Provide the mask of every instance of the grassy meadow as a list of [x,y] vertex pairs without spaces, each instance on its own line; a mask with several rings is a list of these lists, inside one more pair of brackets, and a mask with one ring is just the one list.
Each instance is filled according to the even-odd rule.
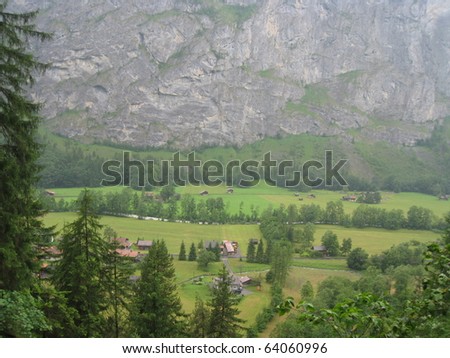
[[[307,193],[300,193],[299,197],[295,196],[293,191],[288,189],[270,186],[265,183],[260,183],[254,187],[246,188],[234,188],[234,194],[226,194],[226,186],[222,185],[214,187],[204,186],[193,186],[177,187],[176,190],[181,196],[188,195],[192,195],[197,201],[204,200],[209,197],[214,198],[221,197],[226,205],[227,211],[231,214],[238,214],[241,207],[244,213],[250,214],[252,206],[258,209],[259,213],[270,206],[277,207],[282,204],[286,206],[293,204],[299,207],[306,204],[316,204],[325,209],[327,202],[341,200],[342,196],[347,195],[342,192],[325,190],[313,190]],[[395,209],[402,209],[406,214],[410,207],[414,205],[426,208],[432,210],[437,217],[442,217],[450,212],[450,201],[443,201],[434,196],[418,193],[404,193],[382,192],[382,202],[376,205],[377,208],[384,208],[388,210]],[[84,188],[51,188],[56,193],[55,200],[62,198],[69,201],[76,200],[80,192]],[[112,187],[92,188],[91,190],[99,191],[105,194],[109,192],[120,192],[125,188],[121,186]],[[361,204],[357,203],[342,201],[346,213],[351,213]],[[200,196],[199,193],[205,190],[209,192],[208,196]],[[314,194],[316,198],[309,198],[308,194]]]
[[[164,239],[171,254],[178,254],[181,242],[184,241],[187,251],[193,242],[196,246],[200,240],[225,240],[238,241],[241,255],[246,256],[248,240],[252,238],[262,239],[258,225],[253,224],[243,225],[228,224],[224,225],[205,225],[158,221],[122,217],[102,216],[101,224],[112,227],[120,236],[129,238],[134,243],[140,238],[150,240]],[[300,193],[301,201],[291,190],[260,184],[251,188],[235,188],[233,194],[227,194],[225,186],[212,187],[200,186],[177,187],[177,191],[181,196],[191,195],[197,200],[204,200],[209,197],[222,197],[230,214],[238,213],[241,207],[244,213],[249,213],[253,205],[261,213],[266,207],[293,204],[299,206],[313,203],[325,208],[327,202],[341,199],[344,193],[322,190],[312,190],[316,197],[312,199],[308,198],[308,193]],[[416,240],[425,243],[436,240],[440,235],[432,231],[398,230],[394,231],[372,228],[361,229],[330,225],[316,225],[315,245],[320,245],[321,237],[328,229],[336,233],[340,242],[346,238],[351,238],[353,248],[361,247],[370,254],[377,254],[404,241]],[[296,254],[293,259],[289,277],[284,292],[285,296],[291,296],[298,300],[300,288],[306,281],[310,281],[316,289],[319,282],[330,276],[342,276],[356,281],[360,274],[348,270],[345,258],[327,258],[321,259],[301,258]],[[196,262],[179,261],[174,259],[179,294],[185,311],[190,313],[193,309],[196,295],[200,296],[203,300],[208,300],[210,294],[209,283],[212,277],[220,271],[222,263],[211,263],[206,271],[199,270]],[[439,217],[450,211],[450,202],[440,201],[434,196],[415,193],[390,193],[382,192],[382,201],[377,207],[389,209],[401,209],[406,213],[413,204],[431,209]],[[249,294],[244,296],[239,304],[240,317],[246,321],[245,326],[250,327],[255,321],[256,315],[270,303],[270,286],[264,280],[260,291],[253,286],[249,286]],[[229,264],[236,274],[244,274],[257,279],[263,278],[270,266],[260,264],[248,263],[244,260],[230,259]],[[64,224],[72,222],[76,217],[76,213],[70,212],[52,213],[43,216],[44,224],[48,226],[55,225],[57,230],[61,230]],[[56,201],[60,198],[71,201],[77,198],[82,188],[54,188]],[[275,325],[286,318],[276,316],[261,336],[268,337]],[[343,202],[345,212],[350,213],[360,204],[348,202]],[[124,187],[94,188],[103,192],[120,192]],[[204,276],[202,283],[194,284],[191,278]],[[210,194],[204,198],[198,194],[203,190],[207,190]],[[300,229],[302,225],[296,225],[296,229]]]
[[[245,256],[249,238],[261,239],[261,235],[258,225],[236,225],[232,224],[220,225],[206,225],[168,222],[148,220],[140,220],[132,218],[121,217],[103,216],[101,220],[102,225],[112,227],[120,236],[129,238],[132,242],[136,242],[138,238],[150,240],[164,239],[171,254],[178,254],[181,242],[184,241],[188,249],[192,242],[196,244],[200,241],[213,240],[219,241],[229,240],[238,242],[241,251],[241,255]],[[353,247],[360,247],[364,249],[370,254],[376,254],[388,249],[392,246],[406,241],[415,240],[426,243],[438,238],[439,234],[430,231],[408,230],[404,229],[392,231],[383,229],[371,228],[360,229],[356,228],[348,228],[332,225],[316,225],[315,244],[319,245],[322,236],[328,229],[337,234],[340,242],[345,238],[351,237]],[[64,224],[72,222],[76,217],[76,213],[65,212],[61,213],[49,213],[43,217],[45,225],[50,226],[56,225],[56,230],[61,230]]]

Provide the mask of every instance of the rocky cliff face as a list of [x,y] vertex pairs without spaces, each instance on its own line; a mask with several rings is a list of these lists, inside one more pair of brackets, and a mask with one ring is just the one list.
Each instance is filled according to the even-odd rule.
[[36,98],[45,102],[44,114],[46,126],[56,133],[85,140],[104,141],[154,147],[168,146],[185,148],[203,145],[241,145],[268,136],[304,133],[319,135],[340,135],[346,140],[380,140],[411,145],[418,139],[426,137],[435,124],[450,114],[450,4],[443,0],[369,0],[365,1],[347,0],[227,0],[133,0],[96,0],[69,2],[61,0],[14,0],[10,5],[20,10],[40,8],[39,29],[54,32],[54,39],[37,48],[42,60],[52,62],[52,67],[32,91]]

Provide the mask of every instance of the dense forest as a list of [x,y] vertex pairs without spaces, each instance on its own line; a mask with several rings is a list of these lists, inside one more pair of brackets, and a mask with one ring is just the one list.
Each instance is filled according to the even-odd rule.
[[[132,160],[153,161],[154,173],[160,173],[162,162],[171,158],[160,158],[167,152],[131,150],[127,147],[117,148],[100,146],[96,149],[72,140],[60,138],[56,141],[54,135],[39,133],[37,139],[43,147],[38,163],[42,167],[37,185],[42,188],[63,187],[98,187],[106,177],[99,168],[108,160],[117,160],[123,163],[123,152],[130,153]],[[418,147],[426,147],[434,158],[439,158],[440,162],[438,167],[442,172],[434,172],[427,168],[419,168],[412,173],[408,168],[416,164],[413,159],[409,158],[398,159],[403,160],[408,169],[389,164],[389,156],[396,156],[396,149],[392,147],[392,153],[383,154],[387,157],[380,160],[382,169],[374,168],[378,173],[373,179],[353,174],[345,165],[342,172],[347,184],[346,188],[351,191],[363,191],[374,192],[383,190],[397,192],[418,192],[433,195],[442,195],[450,193],[450,181],[445,163],[449,161],[448,136],[442,133],[449,133],[450,120],[446,120],[443,124],[436,127],[429,140],[418,143]],[[295,159],[294,168],[287,168],[285,174],[280,176],[276,170],[271,174],[277,186],[286,186],[286,178],[293,178],[293,171],[301,169],[301,164],[312,158],[289,152],[278,154],[281,159],[291,160]],[[218,159],[224,165],[235,157],[227,157],[227,148],[223,148],[217,153],[211,152],[218,156],[211,157],[207,150],[200,149],[197,154],[205,160]],[[237,158],[242,154],[245,159],[246,152],[253,151],[253,158],[261,158],[264,154],[255,144],[255,148],[247,147],[233,149]],[[146,180],[143,185],[139,185],[138,174],[134,169],[130,174],[131,188],[150,190],[154,189]],[[249,180],[243,173],[236,173],[232,179],[231,185],[239,185],[241,180]],[[297,191],[306,192],[312,189],[303,183],[289,189]],[[334,181],[332,186],[326,186],[330,190],[342,190],[343,186]],[[276,142],[272,145],[284,147],[283,139],[276,140],[281,143]],[[263,178],[262,168],[258,168],[257,173]],[[323,184],[316,187],[316,189],[326,188]],[[318,177],[323,179],[323,173],[317,173]],[[375,148],[367,148],[368,152]],[[196,172],[197,177],[201,174]],[[221,180],[225,182],[224,176]]]

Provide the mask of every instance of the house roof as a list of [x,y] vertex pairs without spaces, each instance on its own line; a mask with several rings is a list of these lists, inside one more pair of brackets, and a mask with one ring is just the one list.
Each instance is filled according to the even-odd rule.
[[224,244],[227,251],[228,252],[234,252],[235,250],[231,242],[227,241],[225,241]]
[[251,278],[247,276],[242,276],[241,278],[240,276],[240,281],[242,284],[249,283],[251,280]]
[[144,247],[151,247],[153,245],[153,241],[147,240],[138,240],[137,242],[137,246]]
[[128,248],[132,246],[132,244],[129,240],[128,238],[124,238],[120,237],[118,238],[114,238],[113,241],[114,241],[121,246]]
[[128,249],[117,249],[114,251],[120,255],[120,256],[125,257],[136,258],[138,256],[138,252]]
[[325,251],[328,249],[325,246],[321,245],[319,246],[313,246],[313,251]]

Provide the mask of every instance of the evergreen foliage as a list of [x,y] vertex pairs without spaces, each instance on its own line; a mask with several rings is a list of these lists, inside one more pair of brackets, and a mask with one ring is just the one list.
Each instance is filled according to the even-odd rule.
[[257,250],[255,258],[255,262],[260,263],[265,263],[265,258],[264,245],[263,240],[259,240],[258,247],[257,245]]
[[33,285],[33,274],[37,262],[35,258],[35,245],[39,239],[40,223],[37,218],[41,214],[39,205],[34,194],[34,190],[39,169],[37,163],[40,147],[35,138],[40,119],[38,115],[40,105],[32,102],[26,94],[26,90],[34,81],[34,74],[45,70],[47,66],[36,59],[27,49],[29,40],[47,40],[51,35],[36,30],[32,23],[38,12],[16,14],[6,11],[7,3],[3,0],[0,4],[0,289],[13,290],[26,290]]
[[255,243],[250,240],[249,241],[247,251],[247,262],[251,263],[256,262],[256,254]]
[[56,288],[65,293],[68,305],[76,310],[75,324],[77,328],[76,337],[103,337],[105,328],[105,311],[108,307],[107,280],[105,262],[110,253],[110,247],[102,235],[102,226],[99,222],[99,218],[94,211],[93,198],[90,192],[85,190],[80,200],[78,218],[72,223],[65,226],[60,244],[62,256],[56,267],[55,272],[52,278]]
[[197,251],[196,247],[194,243],[192,243],[190,249],[188,257],[188,261],[196,261],[197,257]]
[[208,331],[208,337],[215,338],[234,338],[241,337],[242,324],[245,322],[242,319],[238,318],[239,311],[237,307],[238,299],[231,289],[231,277],[224,265],[217,281],[217,285],[213,289],[212,298],[208,305],[211,307],[211,312]]
[[188,327],[189,332],[189,336],[193,338],[206,338],[208,333],[209,328],[210,314],[210,310],[203,300],[198,296],[196,296],[195,307],[189,318]]
[[173,260],[167,249],[165,242],[162,240],[157,240],[149,250],[147,255],[142,263],[141,270],[141,279],[137,282],[132,318],[136,335],[142,338],[173,337],[180,337],[185,335],[185,329],[183,319],[184,315],[182,311],[181,302],[178,295],[175,280],[175,270],[173,264]]
[[110,241],[109,251],[105,259],[105,288],[109,303],[109,308],[106,314],[108,327],[113,327],[113,330],[108,330],[105,335],[117,338],[126,336],[130,329],[129,324],[130,309],[129,304],[132,297],[132,286],[130,278],[135,270],[129,257],[119,255],[117,251],[118,245],[116,241]]
[[180,246],[180,249],[178,257],[179,262],[180,261],[186,261],[186,250],[185,245],[183,240]]

